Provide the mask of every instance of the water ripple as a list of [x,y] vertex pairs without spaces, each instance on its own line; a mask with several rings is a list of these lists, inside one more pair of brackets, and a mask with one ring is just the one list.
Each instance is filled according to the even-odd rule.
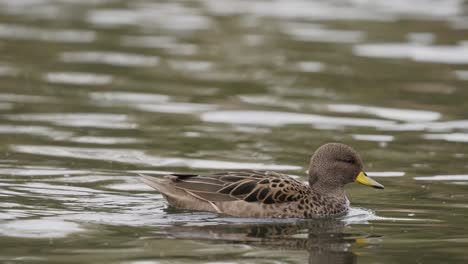
[[307,124],[319,126],[327,126],[335,128],[339,126],[374,127],[379,128],[385,128],[396,124],[392,121],[389,121],[373,119],[336,117],[298,113],[279,112],[257,111],[216,111],[212,112],[201,113],[201,119],[206,122],[213,122],[235,124],[265,125],[268,126],[281,126],[291,124]]
[[20,70],[16,67],[8,65],[1,65],[0,63],[0,76],[17,76],[20,72]]
[[454,71],[454,72],[456,76],[459,80],[468,81],[468,70],[458,70]]
[[170,97],[166,95],[158,94],[132,93],[133,92],[94,92],[89,95],[92,100],[96,101],[96,104],[100,106],[107,106],[124,105],[147,112],[183,114],[189,114],[202,112],[215,110],[218,106],[207,104],[179,102],[170,102]]
[[299,166],[256,163],[244,162],[235,162],[214,160],[202,159],[178,158],[155,156],[145,154],[143,151],[131,149],[116,149],[94,148],[63,147],[51,146],[17,145],[11,145],[11,150],[15,152],[49,156],[66,157],[72,158],[119,162],[144,165],[149,166],[182,167],[205,169],[219,169],[223,170],[232,169],[272,170],[298,170],[303,168]]
[[214,66],[215,65],[211,62],[207,61],[197,61],[191,60],[193,61],[183,60],[172,60],[168,61],[170,67],[177,71],[198,72],[202,72],[211,70]]
[[456,46],[426,46],[418,44],[406,43],[384,43],[382,44],[364,44],[356,45],[353,50],[355,55],[367,57],[382,58],[405,59],[407,58],[419,62],[445,63],[446,64],[468,64],[468,45]]
[[107,145],[126,144],[131,144],[142,143],[146,141],[143,139],[128,137],[109,137],[87,136],[79,136],[77,137],[71,137],[67,139],[67,141],[80,143],[97,144]]
[[22,237],[34,239],[35,238],[62,238],[74,233],[81,232],[85,231],[79,224],[72,222],[61,220],[56,220],[45,218],[44,219],[24,220],[17,220],[12,222],[8,222],[0,224],[0,233],[5,236]]
[[31,121],[38,122],[48,122],[59,126],[80,127],[108,128],[115,129],[133,129],[138,125],[129,121],[129,116],[122,114],[86,113],[77,113],[63,114],[53,113],[49,114],[43,113],[45,114],[17,114],[5,115],[3,116],[9,120],[31,122]]
[[105,85],[111,83],[113,79],[111,75],[98,74],[81,72],[48,72],[44,77],[45,80],[52,83],[74,84],[79,85]]
[[433,140],[443,140],[453,142],[468,142],[468,133],[448,133],[446,134],[425,134],[424,133],[423,138]]
[[19,167],[21,166],[11,167],[0,167],[0,175],[19,176],[52,176],[56,175],[57,176],[68,175],[66,176],[75,175],[79,175],[89,173],[89,171],[81,170],[74,170],[63,168],[54,167],[38,166],[25,166]]
[[39,95],[31,95],[7,93],[0,93],[0,101],[16,102],[27,103],[48,103],[56,101],[55,97]]
[[135,105],[136,108],[145,111],[149,112],[164,113],[180,113],[191,114],[195,113],[215,110],[218,107],[215,105],[204,104],[190,103],[167,103],[158,105],[152,104],[141,104]]
[[[0,262],[166,262],[238,262],[351,263],[378,260],[385,263],[417,256],[420,262],[436,263],[439,258],[449,262],[465,261],[467,238],[463,235],[468,182],[465,147],[468,140],[468,120],[464,103],[467,93],[468,63],[466,31],[468,24],[466,0],[335,0],[175,0],[171,1],[75,0],[0,0],[0,150],[0,236],[5,238],[1,244]],[[210,213],[176,209],[168,206],[162,195],[140,181],[137,174],[160,176],[174,172],[243,169],[278,170],[297,173],[305,170],[304,154],[326,141],[343,141],[361,150],[370,176],[382,179],[388,188],[381,192],[350,186],[349,191],[353,205],[371,208],[375,211],[352,207],[348,215],[330,221],[295,219],[239,219]]]
[[93,42],[96,38],[96,33],[92,31],[80,30],[73,30],[69,29],[65,30],[54,30],[32,27],[16,25],[8,24],[0,24],[0,38],[12,39],[33,40],[37,40],[49,42],[59,42],[82,43],[86,43]]
[[289,23],[284,25],[283,33],[290,35],[294,39],[302,41],[320,42],[341,43],[354,43],[362,41],[365,37],[365,32],[345,30],[329,29],[324,28],[320,25],[316,25],[295,23]]
[[135,47],[155,49],[162,49],[166,51],[170,54],[185,55],[194,55],[199,51],[199,47],[195,44],[178,42],[174,36],[121,36],[121,42],[123,46],[131,47]]
[[325,67],[325,66],[322,62],[312,61],[301,61],[296,64],[298,69],[303,72],[322,72]]
[[151,67],[159,65],[159,57],[153,56],[148,56],[137,54],[117,52],[91,51],[77,51],[75,52],[65,52],[61,54],[61,60],[68,63],[84,63],[101,64],[105,64],[117,66],[138,67]]
[[11,134],[15,135],[20,134],[33,135],[45,137],[50,138],[57,140],[62,140],[70,137],[74,134],[72,132],[64,131],[59,130],[48,127],[41,126],[25,125],[0,125],[0,134]]
[[405,172],[397,171],[385,171],[381,172],[366,172],[369,176],[374,177],[401,177],[405,175]]
[[459,0],[442,0],[438,1],[424,0],[419,0],[410,2],[403,0],[390,1],[382,0],[372,1],[358,0],[338,1],[340,2],[328,1],[286,0],[280,0],[272,2],[266,1],[233,1],[205,0],[206,7],[215,14],[224,16],[228,15],[251,14],[284,18],[298,18],[318,20],[349,20],[390,21],[395,20],[399,17],[404,17],[410,15],[436,17],[442,19],[447,19],[459,15],[462,9],[463,1]]
[[430,181],[468,181],[468,175],[436,175],[434,176],[428,176],[414,177],[415,180]]
[[12,108],[13,108],[13,104],[0,102],[0,110],[8,110]]
[[112,104],[112,105],[120,103],[147,103],[156,104],[166,102],[171,98],[167,95],[152,93],[146,93],[124,92],[119,92],[93,92],[89,94],[90,98],[99,102],[100,104],[108,102]]
[[[69,197],[82,196],[87,196],[93,193],[100,193],[100,191],[89,188],[70,186],[49,184],[45,183],[40,183],[32,182],[16,187],[11,187],[11,189],[19,191],[25,191],[29,193],[37,193],[46,196],[43,197],[54,198],[50,196],[55,196],[60,198],[60,199]],[[74,200],[76,198],[70,198]]]
[[389,142],[393,141],[395,137],[391,135],[381,135],[363,134],[353,134],[352,137],[357,140],[369,141],[382,142]]
[[217,15],[228,15],[251,14],[263,16],[286,18],[300,18],[318,20],[357,20],[386,21],[393,20],[394,16],[388,13],[370,12],[368,8],[358,8],[350,6],[334,4],[333,2],[312,1],[298,0],[281,0],[272,2],[258,1],[231,1],[205,0],[204,2],[208,10]]
[[416,122],[433,121],[437,120],[441,117],[441,113],[431,111],[423,110],[418,110],[402,109],[366,106],[346,104],[331,104],[327,106],[328,110],[335,112],[342,113],[362,113],[371,114],[379,117],[396,120],[411,122]]
[[127,25],[133,25],[145,27],[151,27],[162,28],[170,30],[176,30],[187,31],[207,29],[211,25],[211,21],[208,17],[198,14],[195,9],[188,8],[176,3],[141,3],[132,10],[122,9],[94,9],[87,13],[87,20],[91,23],[101,26],[112,27]]
[[423,130],[438,132],[443,132],[450,131],[455,129],[459,129],[468,130],[468,120],[451,120],[453,121],[427,122],[421,122],[411,123],[397,124],[393,126],[386,127],[385,129],[391,131],[425,131]]

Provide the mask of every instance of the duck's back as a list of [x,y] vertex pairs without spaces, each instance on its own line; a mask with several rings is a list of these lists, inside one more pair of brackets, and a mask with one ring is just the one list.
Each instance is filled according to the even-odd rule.
[[307,185],[287,175],[269,171],[242,171],[240,172],[226,172],[206,175],[184,174],[175,174],[167,175],[162,179],[145,176],[142,177],[143,181],[161,192],[171,205],[179,208],[210,211],[240,217],[255,217],[259,218],[268,217],[305,217],[303,212],[293,213],[292,207],[298,208],[301,200],[308,196],[310,191]]

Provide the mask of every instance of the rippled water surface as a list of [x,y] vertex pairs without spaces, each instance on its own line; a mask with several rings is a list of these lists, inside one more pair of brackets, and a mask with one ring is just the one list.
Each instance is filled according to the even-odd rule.
[[[357,0],[318,1],[310,0],[199,0],[195,1],[51,0],[0,0],[0,254],[0,262],[11,263],[436,263],[468,263],[468,103],[468,5],[462,0],[373,1]],[[325,221],[240,219],[168,208],[162,196],[138,180],[138,173],[159,176],[171,172],[205,172],[245,169],[274,170],[300,176],[304,181],[308,158],[318,146],[331,140],[353,145],[362,154],[367,172],[387,187],[383,191],[353,185],[346,188],[354,209],[345,218]]]

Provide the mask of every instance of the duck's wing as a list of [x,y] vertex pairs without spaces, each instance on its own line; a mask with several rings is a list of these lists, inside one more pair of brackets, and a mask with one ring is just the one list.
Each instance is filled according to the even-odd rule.
[[242,171],[240,172],[226,172],[207,175],[183,174],[173,174],[165,176],[170,180],[172,186],[196,197],[212,202],[223,202],[241,200],[248,202],[258,202],[266,204],[282,203],[295,201],[305,194],[308,186],[287,175],[269,171]]

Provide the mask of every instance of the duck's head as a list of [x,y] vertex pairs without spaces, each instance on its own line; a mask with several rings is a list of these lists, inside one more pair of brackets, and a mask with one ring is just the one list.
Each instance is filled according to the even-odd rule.
[[364,185],[380,189],[384,189],[384,186],[367,176],[363,170],[362,161],[358,153],[350,147],[344,144],[338,143],[327,143],[317,149],[311,158],[308,173],[310,186],[319,186],[328,189],[341,188],[345,185],[352,182],[357,182]]

